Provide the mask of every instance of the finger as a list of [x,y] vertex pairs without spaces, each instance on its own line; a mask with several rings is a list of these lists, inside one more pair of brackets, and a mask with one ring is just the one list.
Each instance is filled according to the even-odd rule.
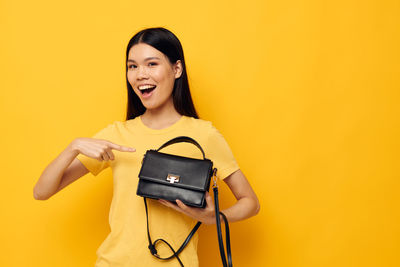
[[175,206],[177,205],[175,205],[169,201],[162,199],[158,199],[158,203],[159,202],[165,205],[170,207]]
[[104,151],[102,149],[98,148],[94,149],[96,150],[95,152],[96,158],[100,161],[105,161],[106,159],[105,154],[104,156]]
[[201,214],[204,214],[204,209],[200,208],[192,207],[185,204],[181,201],[178,199],[177,198],[176,202],[182,213],[183,213],[193,218],[196,218],[196,220],[201,220],[201,216],[204,216]]
[[178,206],[171,203],[171,202],[159,199],[158,201],[164,205],[178,211],[182,212],[182,211]]
[[179,208],[180,208],[187,213],[191,213],[192,212],[192,208],[186,205],[181,201],[178,199],[177,198],[176,202]]
[[110,159],[107,153],[108,152],[102,152],[101,154],[104,161],[108,161]]
[[114,159],[114,155],[111,150],[112,149],[106,149],[105,151],[107,154],[110,160],[114,160],[115,158]]
[[209,205],[209,208],[214,209],[215,207],[214,208],[214,203],[212,198],[210,194],[207,192],[206,193],[206,202],[208,207]]
[[132,152],[136,151],[136,149],[131,147],[122,146],[117,144],[115,144],[111,142],[107,141],[108,145],[113,149],[125,152]]

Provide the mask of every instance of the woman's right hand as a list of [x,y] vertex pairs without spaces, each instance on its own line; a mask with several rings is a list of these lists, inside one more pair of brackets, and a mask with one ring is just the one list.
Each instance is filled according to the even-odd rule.
[[80,153],[92,158],[102,161],[114,160],[114,155],[112,149],[124,152],[134,152],[137,150],[134,148],[119,145],[103,139],[88,138],[82,137],[84,138],[77,138],[72,141],[71,145],[73,149]]

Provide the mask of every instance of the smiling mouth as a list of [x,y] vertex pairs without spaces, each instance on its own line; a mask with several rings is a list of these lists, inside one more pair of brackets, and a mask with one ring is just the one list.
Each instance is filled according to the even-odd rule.
[[156,87],[155,85],[154,87],[146,89],[141,89],[143,90],[139,89],[142,95],[145,96],[150,94]]

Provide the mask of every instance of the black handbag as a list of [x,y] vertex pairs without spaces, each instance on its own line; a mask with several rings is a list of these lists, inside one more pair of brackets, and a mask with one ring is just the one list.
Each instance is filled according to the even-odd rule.
[[[232,266],[232,261],[229,234],[229,225],[226,217],[223,213],[219,211],[218,194],[218,190],[216,174],[217,169],[213,167],[213,162],[205,157],[205,154],[201,146],[192,138],[185,136],[179,136],[168,141],[162,145],[156,150],[151,149],[146,151],[142,161],[142,165],[138,176],[139,180],[136,194],[143,197],[146,211],[147,229],[150,253],[159,259],[166,260],[176,257],[182,267],[184,266],[178,256],[190,240],[201,224],[199,220],[183,243],[176,252],[169,243],[162,239],[157,239],[152,243],[150,235],[148,220],[148,211],[146,198],[158,199],[162,199],[175,202],[176,199],[180,199],[186,205],[199,208],[205,208],[206,204],[205,194],[209,190],[211,178],[215,179],[213,186],[217,229],[220,252],[223,266]],[[181,142],[187,142],[193,144],[199,148],[203,155],[203,159],[197,159],[159,152],[161,149],[173,144]],[[174,253],[171,256],[162,258],[158,255],[155,246],[160,241],[166,243]],[[220,215],[223,218],[225,225],[227,257],[225,255],[220,222]]]

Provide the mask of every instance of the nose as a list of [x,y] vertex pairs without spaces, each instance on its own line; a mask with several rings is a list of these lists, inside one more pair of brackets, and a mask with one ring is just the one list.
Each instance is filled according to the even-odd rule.
[[141,79],[149,77],[148,76],[147,69],[143,67],[139,66],[138,68],[137,75],[137,79]]

